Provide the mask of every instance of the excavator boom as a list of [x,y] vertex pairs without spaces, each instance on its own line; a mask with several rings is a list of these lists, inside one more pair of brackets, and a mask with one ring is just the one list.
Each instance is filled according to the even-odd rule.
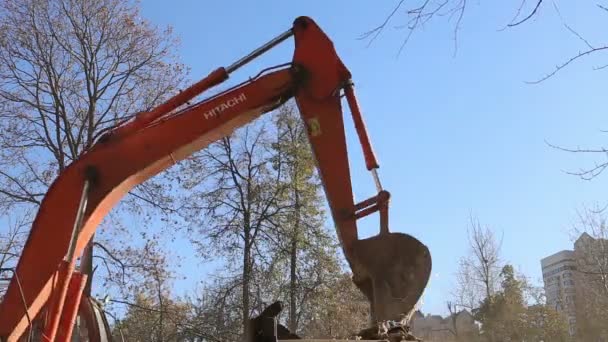
[[[260,116],[294,98],[308,130],[310,143],[344,253],[353,271],[353,280],[370,300],[372,312],[375,320],[399,320],[399,315],[409,313],[420,297],[430,275],[431,259],[427,248],[410,235],[388,232],[388,192],[382,189],[376,171],[378,164],[373,154],[352,86],[351,75],[338,56],[331,41],[312,19],[301,16],[294,21],[292,28],[234,64],[214,71],[207,77],[151,111],[138,114],[135,119],[108,130],[92,147],[63,171],[52,184],[42,202],[12,279],[0,308],[0,341],[17,341],[31,325],[32,320],[45,314],[44,337],[49,341],[68,341],[77,307],[83,281],[75,270],[76,259],[80,256],[104,217],[132,188]],[[263,70],[258,76],[193,105],[186,104],[202,92],[226,80],[232,72],[292,35],[296,45],[291,63]],[[346,96],[362,146],[368,169],[372,171],[378,190],[376,195],[358,204],[354,203],[342,111],[342,95]],[[370,239],[358,240],[357,219],[375,212],[380,212],[381,234]]]

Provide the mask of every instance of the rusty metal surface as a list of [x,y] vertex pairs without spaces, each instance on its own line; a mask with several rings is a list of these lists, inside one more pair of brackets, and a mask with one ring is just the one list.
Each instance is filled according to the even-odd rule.
[[373,321],[401,321],[410,317],[429,280],[432,266],[431,256],[428,247],[412,236],[404,233],[384,232],[378,235],[365,239],[358,240],[353,244],[352,253],[352,261],[357,264],[360,274],[354,274],[353,281],[368,298],[371,304],[371,312]]

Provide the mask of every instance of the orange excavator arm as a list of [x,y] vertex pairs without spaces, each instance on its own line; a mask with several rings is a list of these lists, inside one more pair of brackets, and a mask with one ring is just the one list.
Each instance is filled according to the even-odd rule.
[[[0,341],[16,341],[28,328],[29,322],[44,310],[46,317],[44,330],[47,341],[65,340],[66,331],[70,331],[75,309],[71,299],[82,291],[82,279],[75,280],[75,263],[104,217],[130,189],[267,112],[294,98],[308,129],[310,141],[339,238],[354,275],[354,281],[370,300],[377,319],[395,319],[395,313],[410,310],[421,295],[430,275],[430,256],[426,247],[408,235],[392,236],[388,231],[388,193],[382,189],[375,170],[378,166],[367,137],[352,85],[350,73],[338,56],[331,41],[312,19],[301,16],[294,21],[292,28],[229,67],[216,69],[207,77],[151,111],[139,114],[135,119],[110,130],[100,137],[94,146],[75,161],[54,181],[42,202],[19,262],[0,308]],[[227,79],[230,73],[291,36],[296,43],[292,63],[266,69],[254,78],[198,103],[184,107],[192,98]],[[354,203],[342,111],[342,94],[346,97],[363,149],[368,170],[372,170],[378,189],[378,195],[358,204]],[[358,240],[356,219],[378,211],[381,215],[381,240]],[[401,259],[406,259],[408,269],[400,268],[398,273],[391,270]],[[383,273],[378,275],[378,267],[392,275],[387,280]],[[404,283],[410,292],[415,288],[413,297],[403,292]],[[418,279],[413,282],[411,272]]]

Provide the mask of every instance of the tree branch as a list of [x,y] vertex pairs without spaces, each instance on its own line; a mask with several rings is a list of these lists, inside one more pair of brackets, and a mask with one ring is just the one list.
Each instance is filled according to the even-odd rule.
[[587,56],[593,53],[601,51],[608,49],[608,45],[596,48],[590,49],[583,52],[580,52],[576,55],[570,58],[565,62],[557,66],[556,65],[556,69],[545,76],[535,81],[528,81],[525,83],[532,84],[538,84],[548,79],[567,66],[579,59]]
[[[527,21],[533,17],[537,12],[541,5],[543,1],[544,0],[538,0],[534,8],[528,16],[517,22],[508,24],[507,26],[512,27],[517,26]],[[524,3],[527,1],[523,0],[525,1],[522,4],[522,8]],[[519,10],[518,13],[519,15]]]
[[[606,162],[600,163],[589,169],[578,172],[571,172],[565,171],[565,173],[578,176],[585,180],[591,180],[596,177],[600,175],[608,166],[608,159]],[[567,152],[574,153],[600,153],[604,154],[608,157],[608,149],[603,148],[595,149],[580,149],[582,148],[571,149],[557,146],[545,141],[546,144],[552,148]]]

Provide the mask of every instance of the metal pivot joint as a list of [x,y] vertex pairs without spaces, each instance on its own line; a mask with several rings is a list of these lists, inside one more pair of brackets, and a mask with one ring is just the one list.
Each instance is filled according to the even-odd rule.
[[388,208],[390,197],[390,193],[385,190],[381,190],[377,195],[360,202],[355,205],[355,218],[360,219],[378,211],[380,214],[380,233],[384,234],[389,232],[388,225]]

